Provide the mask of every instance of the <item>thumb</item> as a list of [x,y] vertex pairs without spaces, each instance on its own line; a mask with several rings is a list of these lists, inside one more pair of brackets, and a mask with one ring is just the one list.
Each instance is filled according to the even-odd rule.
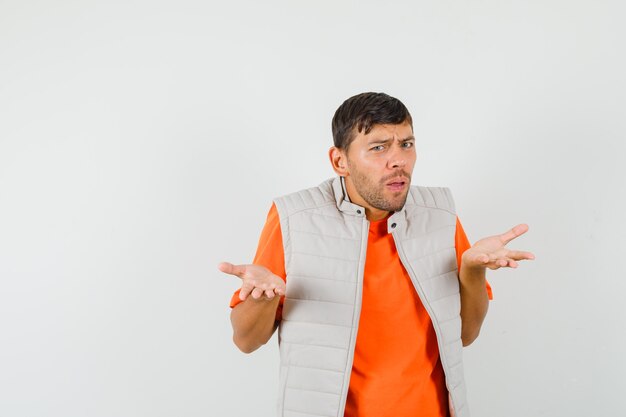
[[245,273],[246,269],[244,265],[234,265],[228,262],[223,262],[218,265],[218,269],[222,272],[226,273],[227,274],[238,276],[239,278],[243,278],[243,274]]
[[507,244],[514,239],[527,232],[529,228],[530,227],[526,224],[519,224],[514,227],[508,231],[500,235],[501,240],[504,244],[505,245]]

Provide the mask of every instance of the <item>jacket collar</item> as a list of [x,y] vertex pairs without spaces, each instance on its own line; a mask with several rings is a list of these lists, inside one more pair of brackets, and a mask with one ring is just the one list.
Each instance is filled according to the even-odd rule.
[[[342,213],[349,215],[360,217],[365,217],[365,208],[351,202],[346,189],[344,177],[339,177],[332,179],[332,188],[337,207]],[[399,227],[403,227],[406,222],[406,217],[405,204],[400,211],[395,212],[387,219],[388,233],[392,232]]]

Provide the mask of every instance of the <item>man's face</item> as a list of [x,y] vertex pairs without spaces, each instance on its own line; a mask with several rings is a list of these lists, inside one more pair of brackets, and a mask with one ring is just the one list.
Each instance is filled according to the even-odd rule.
[[356,204],[362,205],[368,212],[368,218],[375,220],[380,217],[384,217],[389,211],[399,211],[405,204],[410,184],[410,180],[416,159],[415,142],[411,125],[406,122],[401,124],[391,124],[375,125],[368,134],[358,133],[350,145],[346,154],[347,164],[346,186],[351,200]]

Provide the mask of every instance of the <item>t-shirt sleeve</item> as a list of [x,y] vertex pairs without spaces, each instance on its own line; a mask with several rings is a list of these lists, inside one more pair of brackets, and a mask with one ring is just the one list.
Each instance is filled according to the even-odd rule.
[[[456,222],[455,245],[458,267],[460,271],[461,264],[461,258],[464,252],[471,247],[471,245],[462,226],[458,217],[457,216]],[[488,281],[486,287],[489,299],[492,300],[493,298],[492,289]]]
[[[286,280],[283,243],[279,217],[275,204],[272,204],[270,209],[258,243],[256,254],[253,261],[254,265],[262,265],[284,280]],[[230,301],[230,307],[233,308],[241,302],[239,295],[240,290],[236,290]],[[276,316],[276,320],[280,320],[282,316],[282,308],[285,297],[281,297]]]

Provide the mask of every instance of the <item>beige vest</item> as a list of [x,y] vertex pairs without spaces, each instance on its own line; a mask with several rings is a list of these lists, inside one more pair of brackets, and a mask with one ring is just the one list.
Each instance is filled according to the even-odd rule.
[[[287,279],[286,293],[279,333],[280,367],[278,417],[343,417],[348,390],[361,307],[363,277],[369,228],[364,209],[347,200],[340,177],[325,181],[319,186],[275,199],[282,231]],[[400,259],[432,321],[437,337],[440,355],[453,410],[457,417],[468,417],[462,359],[460,300],[455,243],[456,216],[452,197],[449,189],[411,186],[404,208],[388,218],[388,232],[392,233]]]

